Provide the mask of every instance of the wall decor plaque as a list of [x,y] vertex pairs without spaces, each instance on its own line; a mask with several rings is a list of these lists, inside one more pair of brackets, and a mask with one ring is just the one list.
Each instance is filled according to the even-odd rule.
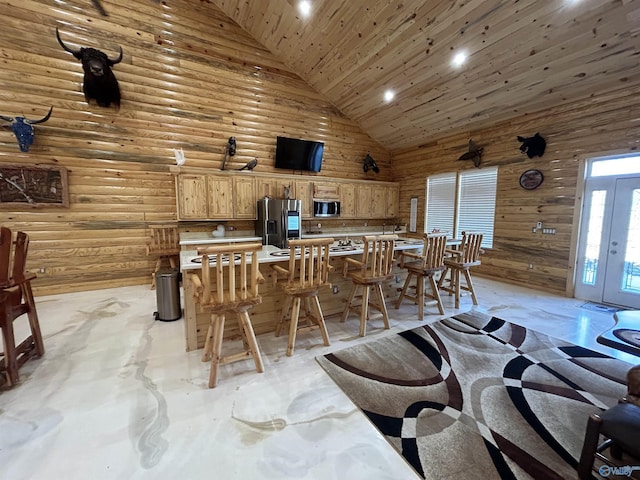
[[58,166],[10,164],[12,165],[0,165],[0,208],[40,207],[69,207],[68,177],[66,168]]
[[519,182],[521,187],[528,190],[532,190],[538,188],[542,183],[544,178],[542,172],[538,170],[533,169],[525,171],[520,177]]

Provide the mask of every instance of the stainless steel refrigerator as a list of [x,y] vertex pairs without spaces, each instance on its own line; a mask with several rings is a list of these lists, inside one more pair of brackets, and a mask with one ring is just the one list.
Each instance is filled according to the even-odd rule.
[[301,208],[301,201],[293,199],[284,200],[280,199],[265,198],[257,201],[257,212],[256,235],[261,236],[263,245],[273,245],[282,248],[288,248],[288,239],[299,239],[301,236],[302,221]]

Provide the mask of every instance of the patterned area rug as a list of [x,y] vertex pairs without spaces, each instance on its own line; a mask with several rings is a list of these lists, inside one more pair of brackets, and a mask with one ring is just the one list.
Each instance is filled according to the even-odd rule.
[[629,364],[479,312],[470,312],[432,324],[333,353],[317,359],[325,370],[422,477],[429,479],[577,479],[576,468],[582,445],[587,418],[591,414],[614,405],[626,392],[624,380]]

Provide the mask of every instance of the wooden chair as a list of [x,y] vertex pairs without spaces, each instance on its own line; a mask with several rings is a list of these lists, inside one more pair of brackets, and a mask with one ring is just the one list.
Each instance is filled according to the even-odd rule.
[[[344,263],[343,276],[351,279],[353,285],[347,300],[347,304],[340,321],[345,322],[351,309],[360,309],[360,336],[366,336],[366,323],[369,312],[369,306],[379,310],[382,314],[385,329],[389,329],[388,313],[386,307],[382,287],[382,282],[392,277],[393,258],[395,241],[398,239],[397,235],[381,235],[377,236],[363,236],[363,254],[361,260],[346,257]],[[362,287],[362,299],[361,304],[355,305],[357,287]],[[378,304],[370,301],[370,290],[373,286],[378,298]],[[356,270],[348,271],[350,266],[356,267]]]
[[[421,254],[410,252],[401,252],[401,260],[400,267],[406,269],[408,274],[400,295],[395,305],[396,310],[399,308],[404,298],[411,300],[418,305],[418,316],[419,320],[423,320],[425,301],[425,297],[432,300],[428,304],[435,304],[438,308],[440,314],[444,314],[444,310],[435,277],[436,273],[445,271],[444,259],[447,238],[446,234],[425,234],[423,248]],[[407,292],[413,277],[416,277],[416,292],[415,296],[410,296]],[[428,278],[431,293],[425,293],[425,278]],[[410,263],[405,263],[405,259],[411,259]]]
[[[6,386],[14,386],[19,380],[18,370],[29,358],[42,356],[45,352],[30,280],[36,279],[36,275],[25,271],[29,240],[27,234],[23,232],[18,232],[15,242],[12,242],[12,234],[9,228],[0,227],[0,326],[2,330],[4,349],[0,371],[6,378]],[[16,347],[13,321],[27,313],[31,334]],[[13,243],[13,257],[11,257],[11,249]]]
[[[190,274],[189,279],[193,283],[195,302],[199,309],[210,313],[211,318],[206,337],[202,361],[211,361],[209,387],[213,388],[217,384],[218,365],[253,357],[257,372],[262,373],[264,369],[260,352],[248,312],[253,306],[262,302],[258,289],[258,283],[264,283],[264,278],[258,268],[257,254],[262,248],[261,243],[237,243],[228,245],[222,245],[200,248],[196,251],[202,255],[202,263],[201,276]],[[244,347],[243,351],[225,357],[221,356],[222,343],[224,332],[225,320],[227,313],[235,313],[238,319]],[[215,271],[215,284],[211,279],[211,270]]]
[[[470,292],[474,306],[478,304],[469,269],[482,263],[478,257],[484,252],[481,248],[483,234],[462,232],[462,239],[460,244],[457,249],[446,249],[446,253],[451,256],[445,258],[444,262],[446,269],[438,281],[438,288],[455,295],[455,308],[458,309],[460,300],[461,290]],[[460,272],[464,273],[465,285],[461,284]]]
[[[287,269],[274,263],[272,267],[275,272],[273,277],[274,285],[280,283],[286,296],[280,319],[276,327],[275,335],[280,336],[285,323],[289,323],[289,333],[287,349],[287,357],[293,354],[297,332],[319,329],[325,346],[329,346],[330,342],[318,296],[319,289],[325,287],[332,287],[328,280],[328,273],[334,269],[329,263],[329,247],[333,242],[334,238],[316,238],[312,239],[289,240],[289,264]],[[305,317],[300,319],[300,309],[304,298]],[[284,276],[283,281],[278,281],[278,275]],[[316,314],[312,314],[311,302]],[[290,318],[286,317],[291,308]],[[302,325],[299,320],[303,320]]]
[[149,225],[150,234],[150,238],[146,248],[147,255],[157,257],[155,269],[152,275],[152,280],[151,289],[155,289],[155,276],[162,266],[163,259],[168,259],[171,268],[178,268],[180,250],[178,229],[176,225]]
[[[579,480],[593,480],[592,469],[596,458],[601,462],[605,468],[619,466],[638,465],[640,461],[640,364],[629,370],[627,374],[628,395],[613,407],[599,414],[593,414],[588,418],[584,441],[577,469]],[[601,435],[605,441],[599,444]]]

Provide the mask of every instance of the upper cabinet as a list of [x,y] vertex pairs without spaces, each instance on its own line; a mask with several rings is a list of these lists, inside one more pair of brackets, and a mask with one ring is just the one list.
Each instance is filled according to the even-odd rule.
[[233,214],[233,218],[242,219],[253,219],[257,218],[256,207],[257,200],[256,193],[256,183],[255,178],[249,177],[233,177],[233,205],[234,209]]
[[255,181],[254,177],[240,178],[211,174],[198,175],[194,174],[181,174],[176,176],[177,194],[177,212],[179,220],[216,220],[240,218],[249,219],[256,218]]
[[197,175],[183,174],[177,176],[176,185],[178,218],[184,220],[192,220],[207,218],[208,212],[207,177],[204,175]]
[[370,219],[393,218],[398,216],[399,184],[388,182],[377,182],[324,178],[318,182],[314,177],[306,176],[256,174],[252,172],[232,173],[227,172],[213,173],[200,173],[203,169],[176,168],[172,170],[176,175],[177,216],[179,220],[211,220],[256,219],[256,202],[266,196],[273,198],[285,198],[288,191],[289,197],[301,200],[303,218],[308,219],[313,218],[313,199],[328,200],[339,200],[341,204],[341,219]]
[[346,219],[353,219],[357,218],[356,200],[357,196],[356,192],[357,190],[357,185],[354,183],[349,183],[345,182],[340,185],[340,192],[341,212],[340,217]]
[[302,218],[309,218],[313,216],[313,181],[309,180],[295,180],[294,184],[295,186],[295,196],[291,196],[301,201],[302,209]]

